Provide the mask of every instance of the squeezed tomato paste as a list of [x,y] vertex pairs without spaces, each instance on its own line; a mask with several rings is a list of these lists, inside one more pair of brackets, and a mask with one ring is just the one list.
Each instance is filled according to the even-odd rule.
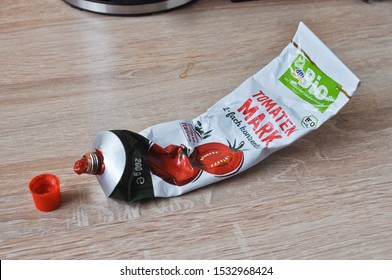
[[317,128],[334,115],[347,103],[361,82],[328,48],[325,44],[301,22],[292,40],[275,59],[210,108],[203,114],[191,120],[179,120],[155,125],[137,133],[126,130],[104,131],[98,134],[93,143],[92,153],[88,153],[75,163],[74,169],[77,174],[87,173],[96,175],[105,194],[109,197],[130,201],[152,197],[166,197],[177,196],[234,175],[258,163],[274,152],[288,145]]

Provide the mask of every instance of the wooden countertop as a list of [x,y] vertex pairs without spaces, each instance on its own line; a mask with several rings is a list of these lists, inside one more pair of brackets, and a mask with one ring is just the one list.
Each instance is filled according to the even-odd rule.
[[[0,259],[392,259],[392,99],[391,95],[392,67],[392,1],[371,1],[367,4],[359,0],[272,0],[232,3],[228,0],[203,0],[167,13],[134,17],[115,17],[99,15],[74,9],[61,1],[40,1],[4,0],[0,6],[0,160]],[[118,128],[139,131],[154,124],[172,120],[196,117],[276,57],[291,39],[300,21],[304,21],[342,60],[362,81],[362,85],[350,102],[340,113],[316,131],[271,156],[262,163],[237,176],[176,198],[150,200],[130,204],[106,198],[94,176],[76,176],[72,169],[74,161],[90,149],[93,138],[99,131]],[[37,211],[34,207],[27,186],[33,176],[47,172],[59,175],[63,202],[59,209],[48,213]]]

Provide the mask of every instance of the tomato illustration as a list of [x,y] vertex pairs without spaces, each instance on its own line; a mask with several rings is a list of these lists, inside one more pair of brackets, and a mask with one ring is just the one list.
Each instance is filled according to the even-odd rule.
[[213,142],[201,145],[196,147],[192,153],[190,157],[192,162],[203,170],[209,173],[222,176],[227,175],[231,175],[238,171],[242,165],[244,160],[243,152],[240,150],[244,145],[243,141],[235,148],[236,142],[235,140],[233,146],[228,142],[229,146],[219,142]]
[[170,145],[164,148],[156,144],[152,144],[149,149],[148,154],[151,170],[152,173],[158,176],[168,183],[179,186],[182,186],[191,182],[197,179],[201,175],[202,171],[201,169],[195,166],[192,166],[191,162],[187,154],[187,148],[184,146]]

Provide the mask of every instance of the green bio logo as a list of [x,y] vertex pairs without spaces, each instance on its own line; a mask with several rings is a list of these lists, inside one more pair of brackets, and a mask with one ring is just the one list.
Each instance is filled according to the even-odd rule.
[[328,76],[323,72],[314,64],[309,61],[303,54],[299,54],[293,62],[290,67],[279,79],[283,84],[295,94],[312,105],[322,113],[337,99],[341,85]]

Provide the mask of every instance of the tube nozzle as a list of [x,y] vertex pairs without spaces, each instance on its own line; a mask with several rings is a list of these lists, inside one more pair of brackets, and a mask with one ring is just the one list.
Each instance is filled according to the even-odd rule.
[[97,151],[91,153],[87,153],[79,160],[75,162],[74,167],[74,172],[78,174],[79,175],[84,173],[88,174],[97,175],[102,175],[105,169],[104,162],[103,154],[99,150],[95,150]]

